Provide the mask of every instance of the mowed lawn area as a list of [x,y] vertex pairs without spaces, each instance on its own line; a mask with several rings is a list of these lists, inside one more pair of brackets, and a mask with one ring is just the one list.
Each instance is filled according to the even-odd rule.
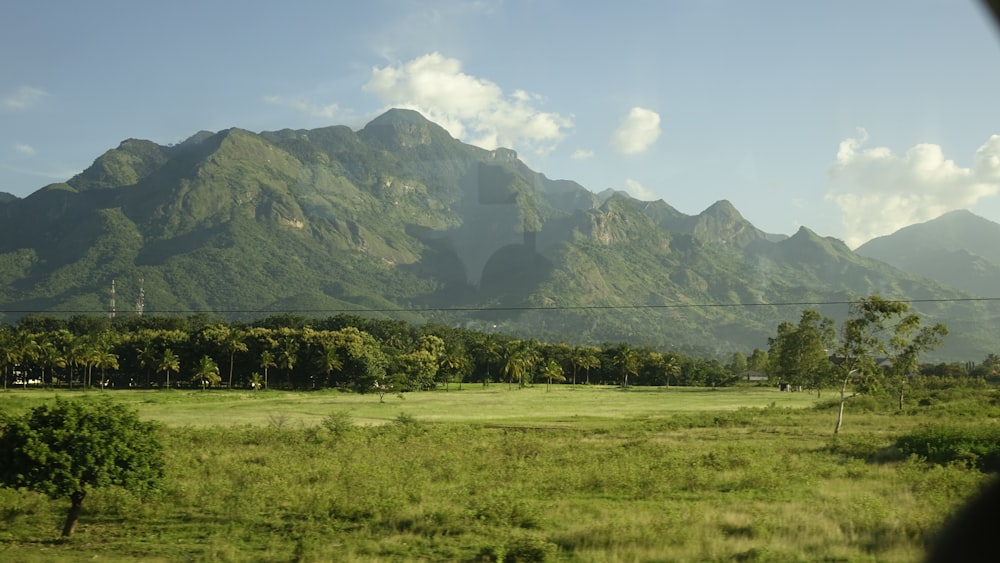
[[109,399],[134,407],[143,419],[159,421],[166,455],[166,477],[159,495],[142,499],[115,488],[89,493],[76,533],[66,540],[57,537],[68,503],[23,490],[0,489],[0,560],[19,561],[611,561],[918,561],[943,520],[989,478],[971,463],[930,463],[897,450],[896,438],[931,424],[996,424],[998,395],[993,389],[914,395],[904,411],[893,408],[892,396],[849,403],[841,436],[831,436],[836,416],[834,393],[786,393],[769,387],[695,388],[618,388],[537,384],[524,390],[497,384],[383,397],[336,392],[156,391],[93,391],[11,390],[0,394],[0,411],[11,416],[58,397],[86,401]]
[[817,394],[781,392],[771,387],[732,387],[713,389],[682,387],[631,388],[625,392],[616,387],[553,385],[548,391],[543,383],[521,389],[503,384],[494,384],[487,388],[467,384],[460,390],[455,384],[448,390],[383,396],[381,403],[378,396],[326,390],[317,392],[185,390],[101,391],[23,391],[16,389],[0,395],[0,410],[15,412],[57,397],[90,400],[110,396],[135,408],[142,418],[159,421],[168,427],[254,425],[281,425],[304,426],[317,425],[333,412],[346,413],[356,424],[380,424],[394,421],[401,413],[428,422],[547,425],[605,423],[626,418],[662,416],[682,412],[727,411],[743,408],[775,406],[799,408],[815,405]]

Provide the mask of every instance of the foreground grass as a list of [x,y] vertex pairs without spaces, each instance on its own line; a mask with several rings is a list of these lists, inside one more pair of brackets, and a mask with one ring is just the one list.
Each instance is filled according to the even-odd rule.
[[[925,543],[949,512],[983,483],[984,475],[966,464],[933,465],[892,452],[893,438],[929,422],[982,420],[983,403],[930,404],[901,414],[849,411],[843,437],[832,442],[833,410],[810,408],[815,398],[765,389],[691,390],[554,389],[550,394],[541,387],[517,391],[496,388],[408,395],[404,400],[335,394],[123,393],[112,396],[135,405],[144,417],[163,420],[168,463],[164,494],[154,499],[139,499],[119,490],[97,491],[88,497],[77,534],[68,540],[54,540],[66,506],[32,493],[0,489],[0,558],[5,560],[396,561],[560,560],[575,561],[919,561]],[[14,412],[51,397],[51,393],[4,394],[0,408]]]

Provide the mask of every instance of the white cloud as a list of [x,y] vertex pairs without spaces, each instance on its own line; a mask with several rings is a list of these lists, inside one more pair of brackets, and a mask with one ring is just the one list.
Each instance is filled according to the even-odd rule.
[[633,107],[612,135],[612,144],[617,151],[624,154],[633,154],[642,152],[648,149],[661,135],[660,116],[657,112],[648,109],[637,107]]
[[584,149],[577,149],[572,153],[571,158],[575,160],[583,160],[591,158],[595,156],[594,150]]
[[629,178],[625,180],[626,191],[636,199],[643,201],[653,201],[657,199],[656,195],[650,190],[645,187],[638,181]]
[[13,148],[14,152],[20,156],[26,158],[30,158],[36,154],[35,148],[29,145],[20,143],[14,145]]
[[488,149],[494,149],[501,146],[543,154],[550,152],[565,136],[567,130],[573,127],[573,119],[555,113],[539,111],[535,106],[542,101],[539,96],[523,90],[516,90],[507,96],[496,83],[461,72],[461,61],[433,52],[404,63],[373,68],[371,78],[363,89],[376,95],[388,106],[417,110],[429,119],[444,127],[454,137]]
[[859,129],[857,137],[844,140],[840,143],[835,162],[830,167],[831,186],[825,197],[842,210],[846,244],[855,247],[872,238],[888,234],[908,225],[929,220],[951,210],[973,207],[980,199],[996,195],[1000,189],[1000,135],[993,135],[975,153],[972,168],[959,167],[953,160],[946,159],[941,146],[927,143],[915,145],[899,157],[886,147],[863,148],[869,136],[864,129]]
[[27,86],[21,86],[15,91],[0,98],[0,108],[11,111],[19,111],[27,109],[33,106],[48,94],[44,91],[40,89]]
[[319,105],[304,99],[289,99],[277,96],[265,96],[264,101],[270,104],[294,109],[302,113],[311,117],[317,117],[327,119],[331,119],[337,116],[339,112],[339,107],[337,104]]

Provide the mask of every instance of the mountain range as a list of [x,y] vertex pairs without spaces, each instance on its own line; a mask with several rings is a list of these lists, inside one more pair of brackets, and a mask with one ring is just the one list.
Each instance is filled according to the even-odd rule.
[[[23,198],[0,194],[0,309],[7,323],[27,312],[107,314],[114,280],[116,315],[212,313],[228,318],[249,319],[285,312],[321,317],[346,312],[456,325],[574,343],[627,341],[717,356],[764,347],[780,321],[796,319],[805,306],[842,319],[850,300],[873,293],[912,301],[929,322],[946,322],[952,330],[938,358],[974,361],[993,351],[1000,315],[995,304],[970,299],[986,295],[1000,260],[987,250],[1000,248],[1000,226],[964,212],[931,223],[927,230],[951,225],[952,237],[905,230],[852,252],[843,242],[802,228],[790,237],[759,231],[727,201],[719,201],[697,215],[685,215],[661,200],[646,203],[611,189],[597,194],[572,181],[550,179],[528,168],[511,149],[486,150],[462,143],[415,111],[393,109],[356,131],[344,126],[255,133],[240,129],[198,133],[181,143],[166,146],[143,140],[127,139],[67,182],[49,185]],[[940,243],[939,268],[918,258],[927,244],[911,236],[928,236]],[[979,268],[983,275],[962,279],[958,264]],[[967,243],[969,237],[982,237],[983,249]]]

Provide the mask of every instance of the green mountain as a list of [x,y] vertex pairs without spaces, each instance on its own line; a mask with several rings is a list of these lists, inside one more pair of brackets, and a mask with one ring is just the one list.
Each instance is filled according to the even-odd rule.
[[1000,225],[965,210],[960,210],[947,213],[933,220],[904,228],[890,235],[877,238],[859,247],[856,252],[861,255],[884,261],[902,270],[914,273],[969,292],[982,297],[1000,297]]
[[780,321],[796,319],[806,305],[839,318],[846,313],[845,301],[875,292],[891,298],[926,299],[919,307],[931,321],[947,321],[954,331],[941,357],[976,360],[990,351],[1000,316],[986,304],[962,301],[968,294],[851,252],[841,241],[819,237],[804,227],[791,238],[764,233],[745,220],[729,202],[720,201],[696,216],[684,215],[663,201],[641,202],[619,192],[592,193],[576,182],[550,179],[527,168],[510,149],[489,151],[464,144],[414,111],[392,109],[356,132],[344,126],[256,133],[238,129],[199,133],[172,147],[130,138],[97,158],[93,165],[65,183],[47,186],[24,198],[0,198],[0,304],[7,322],[31,310],[63,314],[108,312],[113,279],[117,315],[133,314],[141,286],[145,314],[183,314],[206,310],[226,317],[250,319],[283,311],[324,317],[345,311],[501,331],[543,339],[598,343],[622,340],[713,355],[764,346]]

